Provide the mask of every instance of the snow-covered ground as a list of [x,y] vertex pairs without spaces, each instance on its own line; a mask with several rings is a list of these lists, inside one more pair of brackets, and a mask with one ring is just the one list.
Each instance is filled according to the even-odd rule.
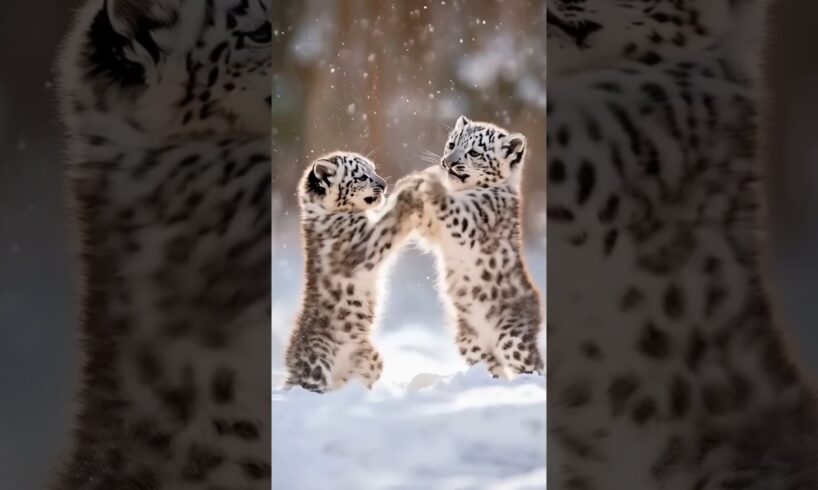
[[[272,404],[273,488],[277,490],[460,489],[545,489],[546,434],[545,377],[529,375],[510,381],[493,379],[481,365],[468,370],[456,351],[450,330],[444,325],[442,310],[434,285],[435,277],[432,257],[410,248],[402,252],[388,278],[382,321],[373,339],[384,359],[384,374],[371,392],[355,382],[335,392],[319,395],[297,388],[285,391],[279,388],[284,377],[283,352],[299,303],[302,265],[297,233],[293,227],[289,233],[277,236],[273,244],[273,385]],[[526,250],[532,275],[545,293],[545,250],[532,244]]]
[[356,382],[329,394],[319,395],[297,388],[289,391],[273,390],[272,488],[314,490],[337,489],[452,489],[545,489],[546,428],[545,413],[546,393],[544,379],[539,376],[523,376],[511,382],[493,379],[484,368],[478,366],[465,372],[441,378],[433,375],[419,375],[408,385],[388,381],[379,383],[371,392]]

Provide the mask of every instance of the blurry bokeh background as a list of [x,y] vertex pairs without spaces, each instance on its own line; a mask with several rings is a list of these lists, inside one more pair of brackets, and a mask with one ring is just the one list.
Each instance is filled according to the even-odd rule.
[[[544,161],[545,67],[545,2],[534,0],[454,0],[374,2],[365,0],[339,1],[307,0],[300,2],[275,2],[273,30],[278,49],[274,49],[274,66],[279,67],[273,79],[273,126],[281,163],[274,173],[278,190],[288,206],[294,205],[294,185],[304,167],[319,154],[341,148],[371,155],[384,173],[395,178],[424,166],[419,156],[426,148],[440,154],[448,129],[460,114],[491,121],[529,135],[531,162]],[[541,166],[531,164],[527,188],[536,192],[532,199],[542,198],[544,175]]]
[[[532,275],[544,294],[545,285],[545,90],[546,16],[545,1],[531,0],[342,1],[311,0],[277,4],[273,29],[279,48],[274,50],[276,73],[273,80],[273,138],[276,149],[273,194],[273,375],[282,374],[282,356],[300,299],[302,262],[295,196],[296,182],[309,163],[324,152],[341,149],[368,154],[391,183],[406,174],[430,165],[420,157],[426,150],[441,154],[449,130],[460,114],[527,134],[529,144],[524,183],[526,211],[526,250]],[[432,257],[410,247],[402,252],[386,284],[386,300],[375,342],[385,359],[384,381],[402,382],[422,372],[448,374],[463,367],[445,323],[435,287],[436,277]]]

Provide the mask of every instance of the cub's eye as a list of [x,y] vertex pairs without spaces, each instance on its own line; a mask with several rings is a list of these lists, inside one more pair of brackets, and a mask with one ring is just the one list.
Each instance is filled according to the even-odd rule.
[[265,44],[271,42],[272,36],[271,22],[266,22],[261,26],[255,30],[246,34],[247,37],[254,42],[260,44]]
[[472,149],[468,153],[469,156],[476,158],[480,157],[481,155],[480,153]]
[[449,150],[453,149],[455,145],[454,142],[450,142],[447,146],[447,147]]
[[367,178],[364,174],[363,176],[357,177],[355,179],[356,181],[361,182],[366,181],[367,179]]

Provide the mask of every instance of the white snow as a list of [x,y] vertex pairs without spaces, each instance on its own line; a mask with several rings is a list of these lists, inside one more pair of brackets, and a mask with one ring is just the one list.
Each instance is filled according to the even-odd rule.
[[[371,391],[354,382],[334,392],[318,395],[299,388],[280,389],[284,379],[283,352],[299,304],[302,266],[297,231],[292,227],[273,242],[273,299],[272,488],[277,490],[462,489],[532,490],[545,488],[546,435],[545,378],[528,374],[511,381],[493,379],[481,365],[468,370],[458,354],[449,329],[444,325],[442,310],[435,288],[435,271],[431,257],[411,248],[401,253],[390,275],[381,313],[382,321],[372,339],[384,358],[384,375]],[[545,295],[545,251],[533,242],[526,247],[530,270]]]
[[371,392],[356,382],[332,393],[320,395],[297,388],[288,391],[274,390],[272,416],[272,489],[334,489],[540,489],[545,488],[546,431],[545,410],[546,394],[544,377],[524,375],[511,382],[493,379],[483,367],[477,366],[465,372],[442,378],[432,375],[417,375],[410,384],[379,383]]

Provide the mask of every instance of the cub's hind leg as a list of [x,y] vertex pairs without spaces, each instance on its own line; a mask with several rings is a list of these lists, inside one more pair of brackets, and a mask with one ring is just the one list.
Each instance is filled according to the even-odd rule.
[[299,386],[311,391],[322,393],[331,388],[331,376],[340,347],[331,335],[306,334],[296,331],[291,339],[291,343],[287,353],[286,362],[289,375],[285,383],[287,387]]
[[501,358],[501,362],[514,374],[534,373],[543,374],[544,366],[537,342],[536,332],[523,323],[516,323],[510,322],[503,326],[495,350]]
[[490,344],[479,336],[475,329],[461,319],[458,323],[455,341],[461,355],[470,367],[479,363],[484,363],[494,378],[506,378],[507,374],[503,366],[494,354],[493,350],[487,347]]
[[357,350],[353,352],[350,358],[350,368],[348,373],[343,382],[345,382],[353,378],[359,378],[369,389],[377,382],[381,375],[383,370],[383,361],[380,354],[370,342],[365,342],[360,345]]

